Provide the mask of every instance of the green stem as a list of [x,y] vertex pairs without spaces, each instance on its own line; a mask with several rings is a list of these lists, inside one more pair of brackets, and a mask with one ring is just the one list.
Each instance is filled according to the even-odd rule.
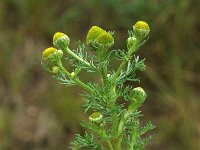
[[104,141],[106,148],[105,149],[113,150],[113,147],[106,132],[105,123],[106,122],[102,122],[102,126],[101,124],[100,128],[101,126],[100,131],[99,129],[97,133],[99,137],[99,141]]
[[108,139],[106,142],[108,146],[109,150],[113,150],[113,147],[110,141]]
[[[120,65],[113,77],[111,81],[111,86],[112,84],[110,92],[113,94],[115,94],[116,84],[115,86],[116,80],[124,66],[125,66],[131,57],[133,52],[136,50],[137,46],[137,42],[135,42],[135,44],[128,50],[128,54],[127,55]],[[115,103],[116,100],[112,101]]]
[[133,135],[130,135],[132,136],[131,139],[131,144],[129,145],[128,150],[133,150],[133,149],[135,142],[135,137],[137,136]]
[[87,85],[81,81],[76,77],[72,77],[70,73],[64,68],[61,61],[59,60],[57,63],[58,66],[65,75],[72,80],[78,85],[80,86],[91,93],[94,93],[94,90]]
[[121,71],[131,57],[132,53],[134,52],[136,48],[136,44],[134,45],[130,48],[126,57],[122,62],[116,72],[114,76],[113,77],[112,81],[115,81],[119,75]]
[[107,52],[107,50],[105,49],[100,49],[96,52],[98,52],[98,56],[100,61],[99,64],[100,62],[101,74],[101,75],[103,83],[104,84],[106,85],[107,83],[107,63],[105,57],[105,56]]
[[67,47],[67,48],[63,50],[72,56],[72,57],[81,62],[88,67],[92,68],[96,68],[90,64],[90,63],[76,55],[74,52]]
[[104,62],[101,68],[101,74],[103,82],[106,86],[107,83],[107,67],[108,66],[104,65]]
[[[112,95],[116,93],[115,92],[116,85],[115,85],[117,77],[118,77],[121,71],[131,57],[132,53],[136,50],[136,42],[135,45],[133,45],[128,51],[128,55],[127,53],[126,59],[123,60],[116,72],[112,79],[111,84],[112,84],[111,88],[110,93],[112,93]],[[126,113],[121,119],[118,125],[118,127],[115,127],[117,132],[117,138],[116,142],[114,146],[115,150],[121,150],[122,135],[123,129],[124,124],[128,116],[131,111],[129,108],[128,111]],[[117,120],[116,116],[113,116],[113,122],[116,122]],[[117,100],[112,101],[114,102]]]
[[122,139],[123,135],[122,137],[123,132],[122,134],[123,130],[123,127],[125,122],[130,114],[131,113],[135,110],[136,106],[130,105],[127,111],[124,115],[124,117],[123,115],[119,123],[117,134],[117,140],[115,146],[115,150],[121,150],[121,145]]

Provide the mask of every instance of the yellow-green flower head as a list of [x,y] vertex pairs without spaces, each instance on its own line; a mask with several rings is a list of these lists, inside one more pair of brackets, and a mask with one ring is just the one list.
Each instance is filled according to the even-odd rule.
[[103,115],[99,112],[94,112],[89,116],[89,120],[93,122],[100,123],[102,121]]
[[149,26],[146,22],[142,21],[140,21],[136,22],[136,24],[134,26],[134,28],[138,29],[149,30],[150,30]]
[[137,87],[133,89],[131,93],[132,95],[132,100],[140,104],[142,104],[145,100],[147,96],[144,90],[142,89],[144,88],[138,87]]
[[42,58],[43,60],[47,60],[53,53],[57,51],[58,50],[52,47],[50,47],[46,49],[42,52]]
[[99,44],[103,45],[104,46],[108,49],[113,46],[114,42],[114,39],[111,34],[106,32],[105,30],[104,32],[103,32],[96,38],[96,42]]
[[65,36],[65,34],[61,32],[56,32],[53,37],[53,43],[59,38]]
[[89,31],[86,38],[86,43],[89,47],[90,46],[95,49],[109,49],[112,45],[113,47],[114,42],[114,39],[111,34],[107,32],[101,28],[97,26],[93,26]]
[[133,27],[133,28],[136,38],[141,38],[139,39],[144,38],[147,36],[148,36],[148,35],[150,31],[149,25],[145,22],[143,21],[140,21],[136,22],[136,23]]
[[70,43],[70,41],[69,37],[65,34],[61,32],[58,32],[54,34],[53,39],[53,45],[57,48],[64,49],[68,47]]
[[93,28],[92,26],[88,32],[86,39],[86,44],[89,45],[90,45],[92,41],[93,41],[103,32],[105,31],[101,28],[97,26],[93,26]]
[[54,61],[62,58],[63,54],[63,51],[62,50],[58,50],[52,47],[48,47],[50,48],[45,49],[42,54],[42,56],[43,60],[48,61]]

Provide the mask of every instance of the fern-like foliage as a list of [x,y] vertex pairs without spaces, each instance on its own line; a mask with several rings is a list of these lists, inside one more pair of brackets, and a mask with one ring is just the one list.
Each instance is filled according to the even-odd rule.
[[[45,70],[53,74],[53,78],[61,84],[68,86],[72,86],[76,85],[82,87],[84,90],[81,95],[85,102],[83,106],[86,113],[92,113],[89,117],[89,119],[81,121],[80,125],[86,130],[85,135],[77,134],[71,145],[72,150],[94,150],[125,150],[123,149],[132,150],[143,150],[152,137],[144,134],[156,127],[151,122],[147,122],[144,126],[140,123],[141,112],[139,109],[145,101],[147,96],[143,88],[134,86],[134,82],[140,82],[140,78],[137,76],[138,71],[143,71],[145,68],[144,59],[140,59],[140,57],[135,55],[136,51],[148,40],[149,27],[147,23],[140,21],[133,26],[133,30],[128,32],[129,36],[126,42],[127,44],[127,50],[121,49],[109,50],[114,43],[113,32],[107,32],[100,27],[94,26],[89,30],[86,40],[89,47],[79,41],[76,50],[69,50],[69,37],[62,33],[56,33],[54,36],[54,46],[62,50],[57,50],[50,48],[44,51],[43,53],[45,60],[42,65]],[[85,83],[80,80],[79,74],[82,70],[89,73],[94,73],[101,78],[101,83]],[[63,67],[61,59],[64,51],[66,54],[64,60],[71,65],[72,72],[66,71],[68,70]],[[121,61],[121,64],[116,68],[112,66],[115,61]],[[92,49],[96,51],[96,55],[88,53],[87,49]]]

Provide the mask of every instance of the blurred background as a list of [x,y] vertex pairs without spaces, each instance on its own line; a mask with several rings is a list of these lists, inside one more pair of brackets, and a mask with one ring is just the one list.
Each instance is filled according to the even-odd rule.
[[[41,52],[47,47],[52,46],[52,37],[55,32],[60,31],[65,32],[71,39],[71,48],[76,48],[75,42],[79,40],[85,42],[86,33],[92,25],[98,25],[107,30],[115,31],[115,48],[126,48],[127,30],[130,30],[133,24],[139,20],[143,20],[149,23],[151,30],[149,41],[144,45],[138,53],[141,58],[146,58],[146,70],[140,74],[141,78],[140,86],[144,87],[148,94],[148,100],[141,108],[144,115],[141,119],[142,123],[150,119],[157,126],[151,133],[153,138],[147,148],[149,150],[200,150],[200,57],[200,0],[80,0],[1,0],[0,3],[0,150],[61,150],[68,149],[70,141],[73,139],[75,133],[85,133],[79,124],[79,120],[86,118],[88,114],[84,115],[82,105],[83,101],[78,93],[83,90],[77,87],[64,87],[51,78],[51,75],[44,71],[40,65],[41,59]],[[98,79],[94,76],[90,76],[93,81]],[[89,75],[83,74],[84,78]]]

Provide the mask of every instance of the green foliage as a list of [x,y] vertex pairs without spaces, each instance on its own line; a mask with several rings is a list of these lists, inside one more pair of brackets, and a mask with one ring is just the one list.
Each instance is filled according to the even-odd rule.
[[[146,92],[140,87],[133,87],[126,85],[126,81],[136,82],[140,81],[136,73],[145,69],[144,59],[140,60],[138,56],[133,55],[139,48],[142,45],[148,40],[148,35],[142,36],[137,36],[143,34],[143,29],[142,28],[136,31],[129,31],[129,38],[132,37],[136,39],[131,46],[127,46],[127,51],[123,50],[107,50],[111,47],[105,49],[104,45],[94,47],[94,45],[88,44],[89,48],[97,48],[96,55],[85,52],[86,47],[81,42],[77,42],[78,50],[71,50],[66,43],[70,39],[65,40],[61,37],[66,36],[62,33],[59,34],[63,36],[56,36],[58,33],[53,36],[58,38],[56,39],[57,45],[55,46],[67,54],[65,60],[73,67],[73,71],[71,73],[64,68],[62,64],[62,57],[56,56],[60,50],[55,50],[54,55],[55,57],[48,58],[48,62],[45,58],[42,64],[44,69],[53,74],[53,78],[57,80],[62,84],[69,86],[77,85],[81,87],[85,90],[81,95],[85,101],[84,106],[86,112],[94,112],[90,115],[89,120],[81,121],[81,126],[85,128],[87,131],[84,136],[76,135],[74,142],[72,142],[72,149],[99,149],[120,150],[125,147],[129,150],[143,150],[151,138],[144,136],[145,133],[155,127],[148,121],[143,128],[139,121],[141,113],[138,109],[144,102],[146,98]],[[79,74],[81,71],[92,72],[99,76],[102,82],[100,83],[85,83],[79,79]],[[122,61],[117,70],[110,68],[111,60],[118,60]],[[56,71],[52,72],[50,66],[56,67]],[[119,100],[124,97],[124,102]],[[107,38],[106,36],[102,36],[102,38]],[[100,43],[106,45],[108,43]],[[149,25],[146,22],[145,25]],[[91,27],[89,34],[91,33]],[[94,32],[98,32],[95,29]]]
[[76,139],[72,144],[73,147],[71,148],[74,150],[80,149],[82,148],[90,150],[94,149],[97,150],[102,150],[101,146],[100,148],[100,145],[97,144],[93,141],[95,141],[94,136],[93,137],[90,133],[89,135],[86,131],[85,136],[80,136],[82,135],[77,134],[75,138]]
[[[147,91],[149,102],[145,103],[142,108],[146,116],[141,118],[142,123],[147,118],[152,118],[159,127],[154,133],[152,142],[148,145],[147,149],[158,150],[197,150],[199,145],[199,91],[200,83],[199,76],[200,68],[199,41],[200,37],[199,30],[200,18],[199,20],[200,8],[200,1],[180,0],[157,0],[153,1],[145,0],[129,0],[125,2],[120,0],[70,0],[64,1],[42,0],[0,0],[0,35],[1,33],[0,46],[1,51],[0,60],[1,73],[0,76],[0,91],[1,107],[8,109],[14,117],[20,112],[20,116],[25,113],[29,106],[35,104],[37,108],[43,116],[45,110],[48,114],[53,111],[53,115],[58,119],[59,124],[54,121],[57,127],[61,127],[60,132],[50,132],[53,136],[45,135],[48,139],[44,146],[42,140],[35,141],[35,138],[26,143],[27,137],[12,131],[19,127],[14,125],[19,119],[12,119],[11,123],[10,138],[5,139],[12,148],[1,148],[4,149],[18,149],[22,150],[31,149],[64,149],[68,145],[73,133],[81,132],[82,128],[78,128],[77,121],[82,117],[80,108],[81,102],[79,95],[75,96],[79,88],[75,87],[66,89],[47,77],[45,72],[41,70],[39,63],[40,59],[40,50],[47,46],[50,41],[49,37],[56,31],[67,31],[68,35],[73,36],[72,43],[79,39],[83,40],[87,28],[93,24],[117,31],[115,38],[117,48],[125,48],[126,30],[136,20],[145,19],[151,26],[151,35],[150,42],[142,48],[141,57],[146,57],[147,69],[141,73],[142,79],[140,84],[144,86]],[[81,73],[81,79],[86,80],[97,81],[95,74]],[[34,121],[34,129],[39,129],[43,128]],[[30,121],[24,121],[24,125]],[[48,120],[52,119],[51,115]],[[24,126],[20,127],[24,130]],[[49,128],[45,125],[45,129]]]

